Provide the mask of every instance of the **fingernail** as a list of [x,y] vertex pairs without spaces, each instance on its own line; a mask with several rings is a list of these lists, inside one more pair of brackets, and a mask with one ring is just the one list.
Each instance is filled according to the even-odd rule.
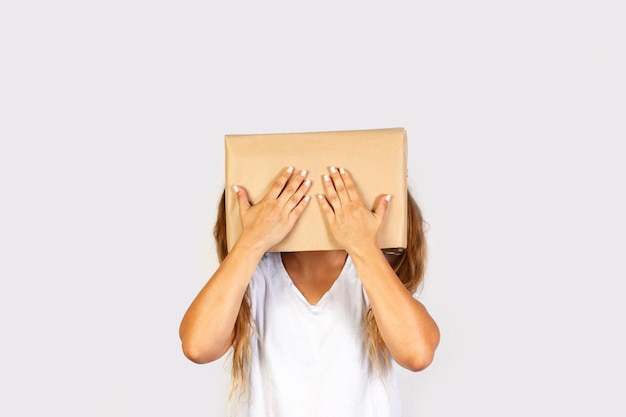
[[322,194],[318,194],[317,196],[319,200],[320,198],[320,200],[324,198],[324,196]]
[[307,202],[310,200],[310,196],[308,195],[307,194],[304,198],[304,201]]
[[311,185],[311,181],[307,179],[304,183],[305,187],[306,185],[307,187]]
[[294,168],[290,166],[290,167],[287,168],[287,172],[290,174],[293,172]]
[[301,176],[305,177],[307,174],[307,170],[302,170],[300,174],[301,174]]
[[336,173],[336,168],[333,166],[332,166],[329,168],[331,173],[333,174]]
[[385,196],[385,199],[388,203],[391,199],[393,197],[389,194]]
[[330,177],[328,175],[324,175],[323,177],[324,181],[328,182],[330,181]]
[[239,191],[239,187],[237,185],[233,185],[232,188],[235,193],[238,193]]
[[339,170],[340,174],[344,174],[345,172],[344,168],[339,168]]

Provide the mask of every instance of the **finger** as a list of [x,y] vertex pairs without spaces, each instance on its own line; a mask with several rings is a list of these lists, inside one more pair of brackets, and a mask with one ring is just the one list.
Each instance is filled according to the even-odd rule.
[[331,205],[325,196],[321,194],[320,193],[317,197],[322,211],[328,222],[330,225],[334,220],[335,214],[333,209]]
[[266,196],[276,199],[280,196],[287,183],[291,177],[293,173],[294,169],[293,167],[289,167],[281,172],[274,182],[270,190]]
[[361,199],[360,195],[356,186],[349,172],[343,168],[339,168],[339,172],[344,182],[346,191],[351,201],[360,201]]
[[302,214],[308,205],[310,201],[310,196],[306,195],[299,202],[290,213],[289,216],[290,222],[295,223]]
[[308,179],[302,182],[300,186],[287,202],[285,204],[284,208],[288,210],[288,211],[292,211],[301,201],[310,188],[312,182]]
[[333,182],[329,175],[323,175],[323,181],[326,192],[326,199],[334,211],[335,211],[341,208],[342,204],[339,198]]
[[243,187],[235,185],[232,188],[235,193],[236,193],[239,209],[240,214],[244,212],[252,206],[249,200],[247,190]]
[[306,170],[301,170],[297,175],[293,175],[287,184],[278,198],[282,203],[283,207],[290,200],[297,191],[304,181],[308,173]]
[[350,198],[348,194],[342,177],[339,171],[335,167],[331,166],[329,169],[331,178],[340,201],[343,203],[346,203],[350,201]]
[[389,203],[391,199],[391,195],[387,193],[387,195],[382,196],[379,200],[377,205],[374,211],[374,213],[381,223],[384,218],[385,214],[387,211]]

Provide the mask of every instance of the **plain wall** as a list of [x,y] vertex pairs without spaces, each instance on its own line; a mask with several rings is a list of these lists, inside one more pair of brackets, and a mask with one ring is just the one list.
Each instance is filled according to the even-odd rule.
[[626,101],[624,7],[617,1],[436,2],[370,3],[320,2],[308,3],[156,2],[130,0],[101,2],[4,2],[0,8],[0,211],[1,415],[126,416],[221,416],[225,408],[230,376],[224,360],[199,367],[183,357],[177,329],[186,307],[217,266],[211,234],[223,181],[223,134],[405,127],[409,134],[409,181],[427,220],[430,254],[423,300],[441,328],[442,338],[434,363],[422,373],[399,372],[406,416],[485,416],[624,415],[623,388],[625,361],[623,284],[625,239],[624,153]]

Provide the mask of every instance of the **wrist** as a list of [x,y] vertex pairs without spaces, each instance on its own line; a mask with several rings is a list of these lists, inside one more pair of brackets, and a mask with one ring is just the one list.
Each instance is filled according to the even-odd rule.
[[378,246],[377,242],[363,242],[350,248],[346,250],[352,259],[370,259],[374,256],[376,256],[380,253],[382,253],[380,248]]
[[232,249],[239,248],[251,254],[252,255],[256,255],[260,257],[270,248],[260,239],[258,237],[247,234],[244,231],[239,237],[235,243]]

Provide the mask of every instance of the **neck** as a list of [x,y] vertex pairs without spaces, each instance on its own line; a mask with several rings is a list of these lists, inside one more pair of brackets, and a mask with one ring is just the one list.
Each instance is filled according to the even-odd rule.
[[329,250],[325,251],[312,251],[290,252],[284,252],[281,254],[283,261],[295,267],[301,271],[306,271],[327,270],[328,268],[341,267],[344,265],[347,258],[347,252],[343,250]]

